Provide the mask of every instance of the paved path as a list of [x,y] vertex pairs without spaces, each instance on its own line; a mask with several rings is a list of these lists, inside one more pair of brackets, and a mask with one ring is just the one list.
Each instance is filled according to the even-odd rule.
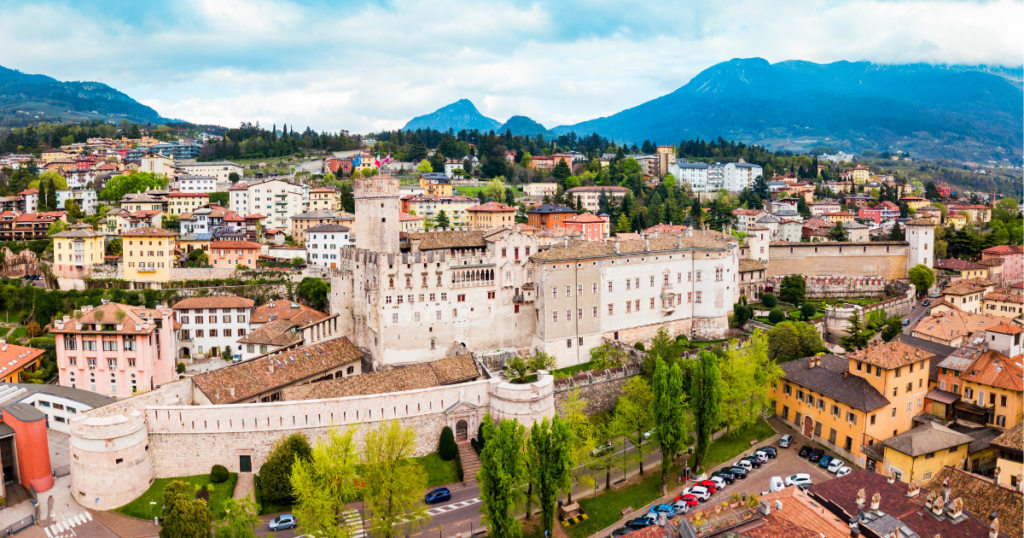
[[[234,499],[238,500],[242,499],[254,491],[254,474],[250,472],[248,473],[239,473],[233,494]],[[253,501],[255,501],[255,496],[253,496]]]

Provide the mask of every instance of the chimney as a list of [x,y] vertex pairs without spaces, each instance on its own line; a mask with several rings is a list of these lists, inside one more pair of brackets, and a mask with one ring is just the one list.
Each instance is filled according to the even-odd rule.
[[921,486],[920,481],[914,479],[909,485],[908,489],[907,496],[912,498],[918,496],[920,492]]
[[274,374],[274,364],[273,359],[268,359],[269,367],[269,372],[270,374]]
[[879,510],[881,498],[881,494],[876,492],[871,499],[870,510],[875,511]]
[[650,239],[645,239],[645,251],[649,252],[650,250]]
[[233,386],[229,388],[229,393],[231,398],[234,398],[235,396],[235,390]]
[[1001,472],[1001,468],[997,466],[995,469],[994,473],[994,477],[993,479],[995,484],[999,485],[999,481]]
[[858,490],[856,500],[855,502],[858,507],[858,510],[862,510],[863,507],[866,502],[866,495],[865,490],[862,488]]
[[857,518],[853,517],[855,518],[851,518],[849,523],[850,535],[851,538],[859,538],[860,532],[859,526],[857,522]]
[[775,507],[776,512],[781,513],[783,510],[783,504],[781,500],[776,500]]
[[614,250],[616,254],[619,254],[620,252],[619,240],[617,236],[614,245]]
[[889,473],[887,480],[887,484],[893,485],[896,480],[895,472],[891,470]]
[[990,517],[991,517],[990,527],[989,532],[989,538],[998,538],[999,532],[999,527],[1000,527],[997,513],[994,512]]

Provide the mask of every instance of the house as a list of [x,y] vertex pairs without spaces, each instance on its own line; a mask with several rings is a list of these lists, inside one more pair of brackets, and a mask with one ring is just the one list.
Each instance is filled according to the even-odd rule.
[[1002,271],[1003,282],[1008,285],[1024,280],[1024,248],[1016,245],[1001,245],[988,248],[981,251],[982,261],[998,258],[1003,260]]
[[124,279],[128,280],[165,282],[169,280],[169,273],[174,257],[173,253],[175,244],[175,239],[178,234],[172,231],[150,227],[141,227],[125,231],[121,234],[122,242]]
[[251,299],[235,296],[221,297],[192,297],[179,301],[172,307],[176,320],[180,325],[178,332],[176,356],[182,359],[197,358],[203,356],[222,356],[225,352],[234,358],[240,356],[241,347],[235,348],[237,339],[245,336],[249,329],[249,320],[255,301]]
[[900,202],[906,203],[908,207],[912,208],[916,210],[930,205],[932,203],[930,201],[924,198],[913,196],[904,196],[900,198]]
[[15,211],[4,211],[0,216],[0,241],[25,241],[46,239],[50,226],[57,221],[67,222],[66,213],[62,211],[31,213],[22,213]]
[[186,213],[190,213],[205,205],[210,204],[210,197],[208,192],[191,192],[171,191],[163,197],[166,203],[166,212],[170,215],[180,215]]
[[976,280],[962,280],[956,281],[942,291],[944,301],[963,311],[978,314],[982,313],[982,303],[985,293],[993,291],[994,287],[992,283],[982,279]]
[[1024,446],[1024,421],[1021,421],[998,437],[991,441],[991,445],[998,450],[997,467],[1001,472],[993,477],[996,484],[1009,486],[1019,492],[1024,482]]
[[319,210],[307,212],[290,217],[292,234],[293,240],[301,242],[305,240],[305,233],[308,228],[322,226],[336,223],[337,212],[333,210],[319,209]]
[[524,193],[528,196],[535,197],[554,196],[557,192],[558,183],[529,183],[523,187]]
[[571,218],[579,213],[579,211],[560,205],[550,204],[545,204],[527,211],[528,224],[537,228],[550,230],[556,228],[563,228],[562,223],[566,220]]
[[210,162],[181,162],[176,165],[177,170],[186,175],[206,177],[212,177],[218,182],[226,182],[230,181],[232,172],[240,177],[244,174],[244,170],[242,166],[232,162],[226,161],[212,161]]
[[844,204],[855,208],[868,207],[869,204],[874,202],[874,198],[872,196],[865,194],[859,194],[855,193],[853,194],[849,194],[844,197]]
[[277,352],[283,349],[299,345],[304,341],[302,333],[298,330],[303,324],[287,320],[275,320],[261,326],[238,340],[237,344],[241,352],[241,360],[246,361],[258,356]]
[[338,266],[342,249],[354,247],[350,228],[336,224],[326,224],[307,228],[305,232],[304,243],[306,247],[306,262],[312,265],[334,268]]
[[602,241],[609,235],[609,224],[607,220],[590,213],[583,213],[571,217],[562,221],[563,227],[572,231],[584,240],[589,241]]
[[847,171],[852,181],[856,184],[864,184],[868,182],[870,178],[870,170],[867,166],[859,165]]
[[319,210],[337,211],[341,209],[339,192],[331,188],[318,188],[310,191],[310,197],[308,211],[315,212]]
[[985,293],[984,298],[983,310],[986,315],[996,316],[1006,318],[1020,318],[1024,311],[1024,295],[1009,288],[1002,289]]
[[492,201],[483,204],[470,207],[466,209],[467,217],[467,224],[472,227],[487,228],[493,228],[503,226],[510,226],[515,224],[516,208],[497,202]]
[[854,190],[853,183],[849,181],[841,181],[837,182],[832,181],[823,183],[824,188],[836,195],[840,194],[849,193]]
[[857,217],[861,219],[874,221],[878,225],[883,221],[899,219],[900,214],[900,210],[898,206],[888,201],[883,201],[871,208],[865,207],[859,207]]
[[980,224],[987,223],[991,220],[991,208],[987,206],[978,204],[950,204],[947,208],[948,213],[963,213],[968,217],[968,221],[972,223],[976,223]]
[[733,214],[736,218],[736,228],[738,231],[746,233],[749,226],[755,224],[756,220],[765,214],[765,212],[759,209],[738,209],[733,210]]
[[739,286],[740,294],[745,296],[751,301],[758,301],[764,290],[766,278],[767,265],[758,259],[739,258],[739,271],[740,279]]
[[433,172],[431,173],[421,173],[419,177],[419,183],[421,188],[425,191],[427,196],[448,197],[453,196],[453,188],[450,178],[444,173]]
[[567,190],[566,194],[575,197],[580,203],[581,208],[593,213],[600,211],[600,203],[602,196],[611,201],[617,201],[622,199],[630,189],[624,187],[614,186],[586,186],[584,187],[577,187]]
[[851,213],[844,211],[838,211],[840,212],[827,213],[823,215],[824,219],[833,224],[837,222],[845,223],[853,221],[856,217]]
[[821,200],[823,201],[812,202],[807,204],[812,216],[816,217],[820,217],[826,214],[838,212],[841,210],[841,206],[837,201],[831,200]]
[[79,388],[113,398],[125,398],[142,391],[148,391],[173,380],[176,376],[174,355],[176,322],[172,310],[160,307],[153,309],[106,302],[97,308],[87,305],[69,316],[54,320],[52,331],[56,338],[56,346],[59,384],[66,387]]
[[175,177],[174,159],[155,152],[147,152],[139,158],[140,165],[137,171],[156,174],[171,178]]
[[771,201],[771,211],[773,214],[780,211],[798,211],[799,201],[794,198],[782,198]]
[[952,227],[956,230],[959,230],[968,224],[969,220],[966,215],[957,213],[947,213],[947,216],[943,219],[943,223],[948,227]]
[[195,233],[181,235],[176,238],[176,247],[186,255],[194,250],[202,250],[208,253],[212,242],[213,233]]
[[[85,390],[52,384],[28,383],[0,383],[0,409],[16,403],[33,407],[40,413],[40,417],[44,423],[42,452],[46,452],[46,429],[52,430],[70,435],[69,421],[77,415],[101,406],[114,403],[114,399]],[[4,439],[0,436],[0,451],[12,449],[4,446]],[[4,494],[0,488],[0,495]]]
[[843,221],[843,227],[845,228],[847,235],[847,240],[850,242],[870,242],[869,231],[869,227],[854,220]]
[[45,350],[6,343],[6,341],[0,341],[0,378],[1,383],[23,383],[29,381],[26,375],[38,371],[40,358],[44,355]]
[[911,335],[915,337],[953,347],[959,347],[967,343],[971,335],[1000,324],[1004,321],[997,317],[968,312],[953,308],[942,311],[933,311],[923,318],[915,326]]
[[778,240],[788,242],[800,242],[802,237],[802,232],[803,226],[801,222],[797,220],[784,219],[778,223]]
[[468,225],[469,218],[468,209],[479,204],[479,199],[458,195],[454,196],[406,196],[401,199],[401,212],[414,213],[418,216],[432,220],[435,224],[441,212],[444,212],[449,223],[449,227],[459,227]]
[[923,424],[883,441],[884,461],[882,468],[894,472],[898,480],[908,483],[913,479],[929,480],[945,466],[959,466],[968,458],[968,446],[975,440],[970,436],[953,430],[931,421],[925,421]]
[[987,279],[989,275],[988,267],[972,262],[956,258],[947,258],[949,259],[936,260],[934,264],[935,269],[944,271],[948,274],[951,273],[957,275],[962,279],[982,278]]
[[203,176],[187,175],[183,174],[178,177],[174,184],[179,191],[189,193],[211,193],[217,191],[217,178],[212,176]]
[[209,253],[210,263],[213,268],[234,268],[238,266],[243,266],[252,269],[256,268],[261,246],[259,243],[247,241],[212,241]]
[[62,271],[66,267],[71,270],[82,270],[93,265],[104,263],[105,247],[104,234],[94,231],[92,227],[86,224],[72,225],[69,229],[50,236],[53,240],[54,261],[58,271]]
[[167,209],[165,197],[168,192],[157,190],[147,190],[143,192],[125,194],[119,202],[120,208],[129,211],[166,211]]
[[310,307],[289,301],[280,301],[273,300],[256,308],[251,317],[250,327],[255,330],[265,324],[278,319],[293,321],[304,325],[325,319],[329,316]]

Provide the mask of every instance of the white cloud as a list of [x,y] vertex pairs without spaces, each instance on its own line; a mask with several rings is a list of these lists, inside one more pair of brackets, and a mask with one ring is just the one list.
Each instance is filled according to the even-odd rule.
[[759,56],[770,60],[911,62],[1021,65],[1024,35],[1019,29],[1024,7],[1020,1],[967,2],[918,0],[912,2],[799,0],[784,2],[743,1],[726,3],[534,3],[451,1],[442,3],[407,0],[338,7],[299,5],[286,1],[194,0],[108,14],[103,4],[6,4],[0,0],[0,65],[62,78],[103,81],[156,108],[164,116],[229,125],[244,121],[360,131],[400,127],[411,118],[462,98],[470,98],[484,114],[501,121],[520,113],[551,127],[613,113],[675,90],[703,69],[730,58]]

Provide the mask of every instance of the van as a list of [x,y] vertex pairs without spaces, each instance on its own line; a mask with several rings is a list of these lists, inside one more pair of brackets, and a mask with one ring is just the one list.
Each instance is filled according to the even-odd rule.
[[782,478],[778,476],[773,476],[770,480],[769,486],[769,490],[762,493],[762,496],[782,490],[786,487],[784,483]]
[[784,434],[780,440],[779,446],[782,448],[788,448],[792,442],[793,436],[789,434]]

